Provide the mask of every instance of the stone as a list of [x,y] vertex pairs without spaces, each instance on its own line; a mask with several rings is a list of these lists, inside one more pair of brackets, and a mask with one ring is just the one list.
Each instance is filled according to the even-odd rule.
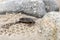
[[48,12],[55,11],[59,11],[59,8],[57,4],[57,0],[43,0],[43,1],[45,5],[46,11]]
[[42,0],[8,0],[6,1],[5,1],[1,3],[0,4],[0,15],[2,12],[2,14],[6,12],[23,12],[23,14],[26,14],[32,16],[39,17],[39,18],[45,15],[46,13],[45,9],[45,5]]
[[[52,31],[54,34],[52,34],[56,37],[54,37],[55,39],[53,40],[60,40],[60,12],[50,12],[48,13],[42,18],[41,23],[41,25],[40,23],[41,27],[51,27],[54,28],[50,30],[54,30],[54,32]],[[49,38],[48,36],[47,38]],[[51,28],[49,28],[49,29],[50,29]],[[47,29],[46,28],[46,30],[47,30]]]
[[2,2],[0,2],[0,14],[5,14],[6,12],[10,12],[11,13],[12,12],[17,13],[22,12],[20,13],[24,14],[37,17],[38,18],[39,18],[43,17],[46,13],[47,12],[55,11],[59,11],[59,8],[56,2],[56,0],[6,0]]

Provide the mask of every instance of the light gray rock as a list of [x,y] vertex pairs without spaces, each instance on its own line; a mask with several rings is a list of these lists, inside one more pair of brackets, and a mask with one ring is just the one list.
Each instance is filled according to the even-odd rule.
[[6,12],[20,12],[20,11],[24,13],[25,14],[26,14],[37,17],[43,17],[41,16],[45,15],[46,11],[45,10],[45,6],[42,0],[8,0],[2,3],[0,3],[0,14]]
[[58,1],[54,0],[43,0],[44,3],[46,8],[47,12],[54,11],[59,11],[59,8],[56,2]]
[[29,16],[41,17],[45,15],[47,10],[47,12],[54,11],[58,11],[59,9],[57,5],[56,0],[7,0],[5,1],[0,3],[0,14],[4,14],[4,13],[8,12],[12,13],[11,12],[17,13],[18,12],[22,12],[24,14],[31,15]]

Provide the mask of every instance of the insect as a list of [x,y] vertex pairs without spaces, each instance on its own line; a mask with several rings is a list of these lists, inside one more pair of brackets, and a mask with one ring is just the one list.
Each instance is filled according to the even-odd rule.
[[18,19],[21,20],[15,23],[25,23],[30,24],[34,24],[36,22],[31,18],[22,18]]

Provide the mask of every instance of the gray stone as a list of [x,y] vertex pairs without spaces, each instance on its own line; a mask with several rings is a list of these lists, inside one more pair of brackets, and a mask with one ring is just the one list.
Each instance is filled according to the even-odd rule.
[[8,12],[23,12],[23,14],[25,14],[37,17],[43,17],[41,16],[45,15],[46,11],[45,10],[45,6],[42,0],[8,0],[2,3],[0,3],[0,13],[1,13],[5,12],[3,13]]
[[59,8],[56,2],[56,0],[43,0],[43,1],[45,5],[45,9],[46,7],[47,12],[54,11],[59,11]]

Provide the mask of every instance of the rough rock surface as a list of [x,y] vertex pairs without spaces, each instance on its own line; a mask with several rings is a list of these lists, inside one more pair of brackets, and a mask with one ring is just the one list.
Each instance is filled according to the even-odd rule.
[[[0,40],[60,40],[60,12],[51,12],[46,14],[43,18],[40,19],[40,18],[38,19],[38,18],[32,17],[32,16],[24,15],[24,14],[20,13],[19,14],[17,13],[17,14],[9,14],[8,12],[6,15],[0,15]],[[6,6],[7,8],[13,7],[12,9],[9,9],[9,11],[13,12],[11,10],[13,10],[15,12],[15,11],[17,12],[17,11],[20,11],[19,7],[22,7],[23,8],[24,2],[22,1],[23,2],[23,5],[18,7],[18,5],[17,4],[21,5],[19,3],[17,3],[18,1],[20,2],[19,0],[16,1],[16,0],[15,1],[10,0],[9,2],[15,2],[12,5],[17,5],[17,6],[14,8],[14,6],[10,6],[11,4],[10,5],[6,3],[7,5],[5,5],[5,2],[3,2],[4,6],[2,5],[2,3],[0,3],[1,5],[0,7],[5,9],[0,9],[3,12],[3,11],[6,12],[6,10],[8,11],[6,8]],[[29,18],[29,17],[32,18],[33,20],[35,20],[35,24],[26,24],[26,23],[15,23],[19,21],[20,18],[22,18],[22,17],[28,17]],[[36,4],[34,4],[36,2],[36,0],[33,0],[31,1],[32,2],[32,5],[31,6],[34,4],[35,6],[37,3],[41,3],[37,0],[37,3]],[[30,1],[28,0],[27,3],[29,2],[30,5]],[[25,4],[28,5],[28,7],[30,7],[28,4]],[[14,9],[16,8],[16,10],[13,10]],[[34,3],[32,1],[34,1]],[[9,7],[7,5],[9,5]],[[16,7],[18,7],[17,9]],[[23,11],[26,12],[26,11]],[[41,17],[41,16],[38,16]],[[4,7],[5,6],[5,8]],[[29,10],[29,11],[31,11]],[[39,11],[39,12],[41,12]],[[33,15],[35,15],[33,14]],[[26,0],[25,1],[26,1]],[[7,2],[7,1],[6,1]],[[41,1],[42,2],[42,1]],[[16,3],[16,4],[15,3]],[[27,8],[28,9],[28,8]],[[22,10],[23,10],[23,9]],[[17,11],[16,10],[17,10]]]
[[[57,36],[55,38],[55,40],[60,40],[60,12],[51,12],[47,14],[46,14],[42,20],[41,24],[42,23],[43,24],[42,27],[44,26],[49,27],[49,26],[53,28],[54,31],[55,29],[55,35],[53,36]],[[46,30],[47,30],[47,29],[46,28]],[[47,36],[47,38],[48,38],[48,37]]]
[[[34,17],[28,16],[27,15],[23,15],[23,14],[7,14],[7,15],[0,15],[0,40],[55,40],[56,35],[55,34],[56,33],[56,27],[54,26],[53,22],[51,22],[48,19],[46,23],[46,19],[43,20],[43,18],[42,19],[39,19],[37,20],[37,18]],[[35,24],[15,23],[16,22],[19,21],[20,18],[22,18],[22,17],[28,17],[29,18],[29,17],[32,18],[33,20],[35,20]],[[10,24],[12,24],[11,26]],[[48,23],[49,23],[49,24]],[[51,23],[51,24],[50,24]],[[51,25],[51,26],[50,26]]]
[[[0,40],[8,40],[6,39],[11,40],[60,40],[60,12],[49,12],[51,13],[47,13],[44,17],[39,19],[34,17],[29,16],[21,14],[22,13],[16,14],[8,14],[7,12],[7,15],[0,15]],[[34,20],[35,20],[35,24],[31,24],[21,23],[15,23],[18,22],[20,18],[24,18],[22,17],[28,18],[26,17],[31,18]],[[11,24],[12,24],[12,25],[11,26]]]
[[37,17],[41,17],[45,15],[47,10],[47,12],[54,11],[58,11],[59,9],[59,8],[55,0],[7,0],[5,1],[0,3],[0,14],[2,14],[6,12],[13,12],[17,13],[18,12],[23,12],[21,13],[25,14]]
[[[60,40],[60,12],[50,12],[50,13],[48,13],[42,18],[39,19],[31,16],[28,16],[28,15],[21,14],[21,13],[19,14],[17,13],[17,14],[10,14],[8,13],[6,15],[0,15],[0,40]],[[29,17],[32,18],[33,20],[35,20],[35,24],[26,24],[26,23],[21,23],[19,22],[19,23],[15,23],[19,21],[20,18],[22,18],[22,17],[28,17],[29,18]],[[2,6],[4,6],[4,5],[0,6],[1,7],[4,8],[4,10],[5,10],[6,8],[3,7]],[[16,2],[14,2],[14,5],[15,5]],[[13,0],[10,0],[9,2]],[[35,2],[36,0],[33,0]],[[5,4],[5,2],[2,3]],[[9,9],[10,12],[12,9],[11,10]],[[17,6],[15,8],[12,8],[15,9]],[[19,7],[16,9],[17,10]],[[15,12],[15,10],[13,10]],[[11,6],[14,7],[14,6]],[[11,8],[9,7],[9,8]],[[37,0],[38,1],[38,0]],[[20,1],[19,1],[20,2]],[[7,4],[7,3],[6,3]],[[24,4],[24,3],[23,3]],[[10,4],[11,5],[11,4]],[[13,5],[13,4],[12,4]],[[34,4],[35,5],[35,4]],[[8,8],[8,7],[7,7]],[[20,10],[20,9],[19,9]],[[4,11],[5,12],[5,11]],[[17,12],[17,11],[16,11]],[[24,12],[25,12],[25,11]]]
[[46,11],[48,12],[55,11],[59,11],[59,8],[57,4],[57,0],[43,0],[43,1],[45,5]]
[[45,10],[45,6],[42,0],[7,0],[4,2],[0,3],[0,15],[1,13],[10,12],[20,12],[20,11],[25,13],[23,14],[26,14],[37,17],[43,17],[41,16],[45,15],[46,11]]

